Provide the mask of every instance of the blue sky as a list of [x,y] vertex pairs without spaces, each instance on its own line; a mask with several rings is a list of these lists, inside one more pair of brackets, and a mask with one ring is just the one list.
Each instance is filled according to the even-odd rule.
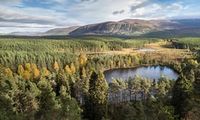
[[55,28],[74,26],[89,24],[107,21],[118,21],[124,19],[169,19],[192,18],[200,18],[200,1],[198,0],[0,0],[0,33],[21,32],[43,32],[50,29]]

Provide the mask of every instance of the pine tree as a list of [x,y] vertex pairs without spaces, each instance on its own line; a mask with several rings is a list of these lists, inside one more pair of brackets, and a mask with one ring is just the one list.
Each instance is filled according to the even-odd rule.
[[17,116],[15,114],[15,107],[13,105],[14,103],[13,99],[15,92],[16,90],[17,92],[18,87],[16,83],[16,80],[11,79],[7,77],[3,74],[5,68],[0,65],[0,119],[4,120],[8,120],[17,118]]
[[46,77],[50,75],[51,74],[49,70],[45,67],[43,67],[41,71],[41,75],[42,77]]
[[85,68],[83,67],[81,70],[80,76],[81,76],[82,85],[83,93],[86,94],[88,93],[89,87],[89,79],[87,77]]
[[57,61],[55,61],[53,65],[53,69],[57,72],[59,71],[59,65]]
[[191,103],[191,98],[193,87],[192,83],[191,81],[186,79],[182,74],[176,82],[173,89],[173,93],[172,104],[175,108],[175,114],[179,116],[179,118],[185,118],[188,112],[189,111],[190,111],[192,107],[191,105],[192,101]]
[[72,72],[69,66],[67,64],[65,67],[65,72],[70,75],[72,74]]
[[23,75],[24,71],[24,69],[22,65],[19,65],[18,68],[17,72],[21,77]]
[[152,84],[151,80],[146,79],[142,79],[141,84],[141,88],[143,91],[143,98],[145,101],[146,98],[147,93],[148,94]]
[[78,104],[75,99],[71,98],[71,97],[68,93],[68,91],[66,87],[65,86],[61,86],[60,93],[60,104],[61,106],[59,114],[58,119],[63,120],[80,120],[81,118],[81,110],[79,106],[78,105]]
[[88,100],[85,105],[86,107],[86,118],[88,118],[90,120],[101,120],[102,118],[106,118],[107,106],[108,89],[108,85],[106,79],[105,81],[103,73],[96,74],[98,73],[94,72],[93,72],[90,78],[90,82],[89,95]]
[[[13,99],[14,103],[13,101],[13,106],[15,106],[15,112],[22,117],[26,119],[34,119],[36,113],[39,108],[39,103],[37,99],[38,95],[39,97],[40,91],[37,87],[36,84],[29,81],[25,81],[23,80],[18,83],[19,89],[16,91],[15,92]],[[23,89],[26,88],[28,89]]]
[[41,92],[40,97],[39,95],[40,108],[37,114],[38,119],[48,120],[51,119],[56,119],[58,114],[59,106],[58,101],[57,101],[55,92],[54,92],[52,87],[51,86],[50,82],[47,82],[49,81],[43,78],[40,82],[39,80],[38,86]]
[[13,77],[13,73],[11,69],[10,68],[6,68],[4,71],[5,76],[8,76],[6,77],[12,78]]
[[130,93],[130,101],[131,99],[131,95],[133,91],[135,95],[135,102],[137,98],[136,99],[137,93],[141,91],[141,81],[142,79],[138,76],[137,75],[134,79],[130,79],[128,82],[128,86]]
[[76,68],[74,64],[75,63],[71,63],[70,65],[71,73],[74,74],[76,73]]
[[81,53],[79,56],[79,62],[80,66],[84,66],[86,64],[87,60],[87,58],[85,54]]

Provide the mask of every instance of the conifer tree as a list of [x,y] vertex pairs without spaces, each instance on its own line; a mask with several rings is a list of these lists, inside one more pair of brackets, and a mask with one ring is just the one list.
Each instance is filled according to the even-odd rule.
[[80,120],[81,118],[81,110],[79,106],[78,105],[78,104],[75,99],[71,98],[71,97],[68,92],[67,88],[65,86],[61,86],[60,93],[60,104],[61,106],[59,114],[58,119],[63,120]]
[[50,71],[45,67],[43,67],[41,71],[41,73],[42,77],[46,77],[50,75]]
[[72,74],[72,72],[69,66],[67,64],[65,67],[65,72],[70,75]]
[[86,118],[88,118],[90,120],[103,120],[101,119],[106,118],[107,106],[108,89],[108,85],[106,79],[105,81],[103,73],[101,73],[97,74],[94,70],[92,74],[91,73],[90,82],[89,94],[88,101],[87,99],[85,106],[86,104]]
[[13,77],[13,73],[11,69],[10,68],[6,68],[4,71],[4,73],[7,77],[12,78]]
[[76,68],[74,64],[75,63],[71,63],[70,65],[71,73],[74,74],[76,73]]
[[84,66],[86,64],[87,60],[87,58],[85,54],[81,53],[79,56],[79,62],[80,66]]
[[53,65],[53,69],[57,72],[59,71],[59,65],[57,61],[55,61]]
[[58,114],[59,106],[58,101],[57,101],[55,92],[54,92],[52,87],[49,81],[43,78],[40,82],[39,80],[38,86],[41,92],[40,97],[39,95],[40,108],[37,114],[38,119],[48,120],[51,119],[56,119]]
[[17,71],[17,72],[21,77],[23,75],[24,71],[24,69],[22,65],[19,65]]
[[193,87],[192,83],[191,81],[186,79],[182,74],[176,82],[173,89],[173,93],[172,104],[175,108],[175,114],[179,116],[180,120],[182,118],[185,118],[189,110],[190,112],[191,108],[191,98]]

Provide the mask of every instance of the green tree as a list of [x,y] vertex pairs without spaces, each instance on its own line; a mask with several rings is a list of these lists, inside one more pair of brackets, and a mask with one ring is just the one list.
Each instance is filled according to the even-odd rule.
[[[111,101],[113,102],[117,101],[115,102],[121,102],[124,100],[120,101],[120,97],[121,99],[120,94],[121,96],[120,91],[122,94],[124,89],[125,90],[127,88],[127,84],[122,80],[117,80],[116,79],[112,80],[112,81],[109,85],[109,90],[110,94],[108,94],[112,97]],[[126,98],[123,97],[123,98],[126,102]]]
[[105,81],[103,73],[99,73],[98,75],[95,71],[93,71],[90,78],[90,84],[88,100],[86,100],[86,112],[85,116],[90,120],[101,120],[102,118],[106,118],[107,106],[108,89],[108,85],[106,79]]
[[0,119],[4,120],[8,120],[12,119],[17,118],[17,116],[15,112],[15,107],[13,105],[14,101],[13,100],[14,95],[18,88],[16,84],[16,81],[12,80],[14,79],[9,79],[4,76],[3,71],[4,73],[3,68],[2,69],[0,65]]
[[143,91],[143,92],[142,96],[145,101],[147,95],[149,94],[152,83],[152,81],[147,79],[142,79],[141,82],[141,88]]
[[57,117],[58,111],[60,106],[59,106],[57,98],[56,100],[56,95],[49,81],[43,78],[43,79],[39,81],[38,86],[41,92],[40,96],[39,97],[40,106],[39,106],[40,108],[37,114],[37,118],[39,119],[46,120],[56,119]]
[[17,114],[24,118],[25,119],[34,119],[36,113],[39,108],[39,103],[37,97],[39,96],[40,92],[41,91],[37,88],[36,84],[29,81],[21,80],[19,80],[18,83],[18,88],[19,86],[18,90],[15,91],[13,99],[14,103],[13,101],[13,106],[15,106],[15,110],[16,114]]
[[128,86],[130,93],[130,101],[131,99],[132,91],[135,95],[135,102],[136,100],[137,93],[141,91],[141,87],[142,85],[141,84],[142,80],[141,82],[142,79],[138,76],[137,75],[134,79],[130,79],[128,82]]
[[172,88],[171,81],[164,77],[161,77],[158,82],[158,94],[161,96],[163,96],[167,95],[168,92],[171,91]]
[[59,100],[60,100],[60,104],[61,106],[58,118],[60,120],[81,120],[81,113],[82,111],[78,105],[78,104],[75,99],[71,98],[66,87],[65,86],[61,86]]
[[82,87],[84,95],[85,94],[87,94],[89,89],[89,79],[87,77],[85,68],[84,67],[79,70],[81,70],[80,73],[81,71],[80,75],[82,83]]
[[192,108],[192,104],[193,104],[191,100],[192,91],[193,89],[193,85],[192,81],[191,81],[187,79],[186,79],[182,74],[176,82],[173,89],[173,93],[172,104],[175,108],[175,114],[179,116],[179,118],[185,118],[189,110],[190,111]]

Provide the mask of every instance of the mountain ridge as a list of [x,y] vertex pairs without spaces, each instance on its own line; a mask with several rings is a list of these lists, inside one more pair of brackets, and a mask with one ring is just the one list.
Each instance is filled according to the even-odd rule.
[[[184,19],[164,20],[152,20],[132,19],[126,19],[118,21],[108,21],[100,23],[90,24],[82,26],[75,26],[63,28],[59,28],[51,29],[43,33],[33,34],[31,35],[46,36],[75,36],[96,35],[101,35],[120,36],[151,36],[152,33],[154,37],[155,35],[156,37],[156,32],[160,37],[160,34],[165,34],[167,33],[173,37],[173,36],[180,35],[180,36],[188,33],[189,35],[194,33],[190,31],[197,30],[194,35],[200,36],[200,25],[200,19],[195,18],[197,19]],[[14,35],[18,35],[16,31]]]

